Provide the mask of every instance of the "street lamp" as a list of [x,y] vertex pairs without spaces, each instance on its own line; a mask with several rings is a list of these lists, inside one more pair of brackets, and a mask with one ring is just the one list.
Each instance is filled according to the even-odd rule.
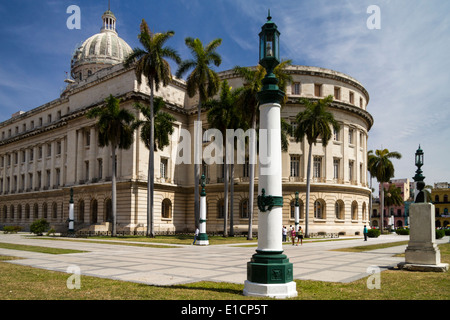
[[416,204],[417,203],[421,203],[425,202],[425,195],[423,191],[425,184],[424,179],[426,178],[422,175],[423,171],[421,169],[424,163],[424,153],[419,144],[419,147],[416,152],[415,155],[415,164],[417,167],[416,173],[414,177],[413,178],[416,183],[416,187],[419,191],[415,199]]
[[[279,33],[276,25],[271,19],[269,10],[268,20],[263,26],[259,35],[260,41],[260,63],[266,70],[266,75],[262,82],[262,89],[258,94],[260,115],[259,164],[259,177],[257,202],[259,211],[258,218],[258,246],[255,253],[247,265],[247,279],[244,285],[244,295],[284,298],[297,296],[296,284],[293,280],[293,265],[283,252],[281,232],[282,228],[282,211],[283,201],[282,192],[281,125],[280,103],[284,97],[284,93],[278,87],[278,80],[273,72],[275,67],[279,64]],[[262,160],[262,154],[270,155],[270,159]]]
[[284,92],[281,91],[278,86],[278,80],[273,72],[275,68],[280,62],[279,42],[280,38],[280,33],[277,28],[277,25],[271,20],[270,11],[269,11],[267,21],[262,27],[259,36],[260,41],[259,56],[259,64],[266,69],[266,75],[262,82],[262,90],[258,93],[258,97],[260,104],[269,103],[280,103],[284,97]]

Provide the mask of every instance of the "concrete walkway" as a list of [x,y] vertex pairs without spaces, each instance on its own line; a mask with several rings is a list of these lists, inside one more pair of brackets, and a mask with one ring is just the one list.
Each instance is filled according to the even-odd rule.
[[[217,245],[203,246],[181,245],[165,248],[155,248],[96,243],[81,241],[64,241],[37,239],[31,239],[27,234],[0,234],[0,242],[72,249],[88,251],[84,253],[63,254],[55,255],[0,248],[0,255],[6,255],[20,257],[25,259],[8,261],[11,263],[56,271],[67,272],[70,266],[77,266],[83,275],[163,286],[202,281],[229,282],[243,284],[246,279],[247,264],[257,247],[239,247],[235,245]],[[341,241],[324,241],[305,243],[301,246],[284,245],[284,252],[294,265],[294,279],[338,282],[350,282],[370,275],[368,268],[375,265],[382,270],[396,265],[405,259],[393,255],[404,252],[406,245],[383,249],[356,253],[329,251],[333,249],[408,240],[409,236],[386,235],[366,241],[360,238]],[[436,242],[443,243],[450,241],[448,236]]]

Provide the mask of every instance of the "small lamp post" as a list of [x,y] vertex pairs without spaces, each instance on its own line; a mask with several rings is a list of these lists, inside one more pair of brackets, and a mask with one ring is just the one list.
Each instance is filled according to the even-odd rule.
[[73,188],[71,188],[70,191],[69,211],[69,225],[68,229],[69,233],[73,233],[74,231],[74,209],[73,192]]
[[202,175],[201,178],[202,182],[201,183],[201,187],[202,187],[200,195],[200,212],[199,229],[199,233],[198,244],[201,245],[209,245],[209,242],[208,237],[206,233],[206,202],[205,181],[205,175]]
[[424,153],[419,144],[419,147],[416,152],[415,155],[415,164],[417,167],[416,173],[414,177],[413,178],[416,183],[416,187],[419,192],[417,194],[414,202],[419,203],[427,202],[425,200],[425,195],[423,191],[425,184],[424,179],[426,178],[422,175],[423,171],[421,169],[424,163]]

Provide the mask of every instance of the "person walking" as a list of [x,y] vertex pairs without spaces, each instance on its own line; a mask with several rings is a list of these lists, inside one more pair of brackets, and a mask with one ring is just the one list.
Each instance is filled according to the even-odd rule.
[[367,240],[368,231],[365,224],[364,226],[363,232],[364,236],[364,241],[368,241]]
[[194,240],[192,244],[194,245],[196,242],[197,238],[199,234],[199,228],[197,227],[195,231],[194,238]]
[[292,243],[293,247],[295,245],[295,241],[296,235],[295,229],[293,226],[291,229],[291,235]]
[[282,241],[285,242],[286,242],[287,234],[287,230],[286,226],[283,226],[282,231]]
[[300,242],[302,246],[303,234],[301,226],[299,226],[299,229],[297,233],[297,239],[298,237],[297,245],[297,247],[299,242]]

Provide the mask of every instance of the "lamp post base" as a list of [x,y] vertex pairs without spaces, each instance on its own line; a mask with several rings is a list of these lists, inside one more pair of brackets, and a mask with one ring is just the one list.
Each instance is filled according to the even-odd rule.
[[293,280],[293,265],[286,256],[280,252],[271,252],[257,251],[257,253],[253,255],[251,261],[247,263],[247,279],[245,283],[243,294],[247,296],[259,296],[279,298],[297,297],[296,284]]
[[197,240],[197,244],[200,245],[209,245],[209,242],[208,237],[206,233],[200,233],[198,238]]
[[246,280],[244,283],[244,287],[243,294],[246,296],[264,297],[268,297],[282,299],[294,297],[298,295],[296,288],[296,283],[293,281],[288,283],[278,284],[269,284],[257,283]]

